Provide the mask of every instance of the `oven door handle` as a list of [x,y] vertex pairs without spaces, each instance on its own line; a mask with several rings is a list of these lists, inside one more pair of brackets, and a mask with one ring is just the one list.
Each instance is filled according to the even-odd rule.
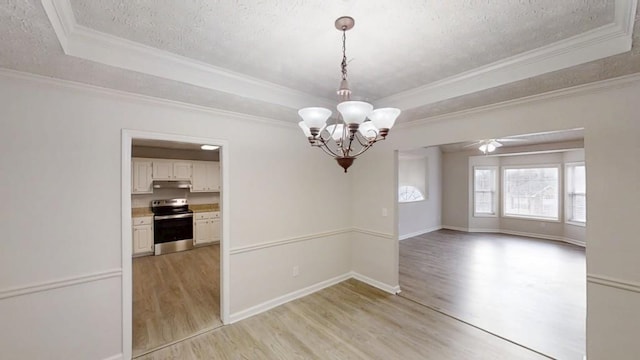
[[173,219],[188,218],[192,218],[193,216],[192,212],[187,214],[182,214],[168,215],[158,216],[154,216],[154,220],[162,220]]

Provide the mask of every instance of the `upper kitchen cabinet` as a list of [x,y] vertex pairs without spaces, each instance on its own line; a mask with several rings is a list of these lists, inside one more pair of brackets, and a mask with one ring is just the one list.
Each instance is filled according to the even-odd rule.
[[132,158],[132,194],[149,194],[153,192],[152,185],[152,160],[146,159]]
[[192,161],[161,160],[157,160],[153,159],[153,180],[190,180],[192,176]]
[[192,183],[191,192],[220,192],[220,162],[204,161],[193,161]]

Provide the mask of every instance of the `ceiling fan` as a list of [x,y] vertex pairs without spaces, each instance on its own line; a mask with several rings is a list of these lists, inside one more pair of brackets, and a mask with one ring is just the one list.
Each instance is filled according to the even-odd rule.
[[505,138],[501,139],[492,139],[480,140],[464,146],[464,148],[478,146],[478,149],[485,154],[485,155],[494,151],[498,148],[503,146],[503,143],[510,142],[521,142],[527,140],[521,139],[512,139]]

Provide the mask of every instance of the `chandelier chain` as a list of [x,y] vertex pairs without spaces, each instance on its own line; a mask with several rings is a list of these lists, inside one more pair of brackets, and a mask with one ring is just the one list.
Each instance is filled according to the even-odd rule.
[[346,47],[346,29],[343,29],[343,34],[342,38],[343,42],[342,50],[343,54],[343,57],[341,65],[342,75],[342,79],[345,80],[347,79],[347,68]]

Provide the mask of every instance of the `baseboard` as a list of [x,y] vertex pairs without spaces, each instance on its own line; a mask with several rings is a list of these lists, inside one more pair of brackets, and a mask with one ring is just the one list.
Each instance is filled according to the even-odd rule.
[[105,360],[122,360],[124,359],[124,355],[121,353],[116,355],[115,355],[102,359]]
[[442,229],[458,231],[468,232],[469,230],[469,229],[465,227],[461,227],[446,225],[442,225]]
[[583,247],[586,247],[586,242],[577,240],[565,237],[544,234],[523,232],[507,230],[498,229],[482,228],[468,228],[453,226],[443,225],[442,228],[443,229],[466,232],[473,233],[498,233],[510,235],[529,237],[550,240],[563,242]]
[[416,232],[408,233],[410,234],[401,235],[399,236],[399,240],[405,240],[414,237],[419,236],[423,234],[442,229],[443,227],[442,225],[438,225],[430,228],[421,230]]
[[352,278],[358,280],[367,284],[394,295],[401,292],[399,285],[393,286],[389,285],[355,272],[352,271],[350,274]]
[[566,237],[534,233],[522,232],[506,230],[499,230],[500,233],[504,234],[520,236],[536,238],[550,240],[563,242],[583,247],[586,247],[586,243],[578,240],[572,239]]
[[346,280],[352,277],[351,273],[346,273],[333,278],[332,278],[292,292],[240,311],[232,314],[229,317],[229,323],[231,324],[266,311],[294,300],[308,295]]
[[397,294],[401,292],[399,285],[393,286],[389,285],[352,271],[307,287],[284,295],[229,315],[229,324],[231,324],[269,310],[297,299],[311,294],[349,279],[353,278],[391,294]]

